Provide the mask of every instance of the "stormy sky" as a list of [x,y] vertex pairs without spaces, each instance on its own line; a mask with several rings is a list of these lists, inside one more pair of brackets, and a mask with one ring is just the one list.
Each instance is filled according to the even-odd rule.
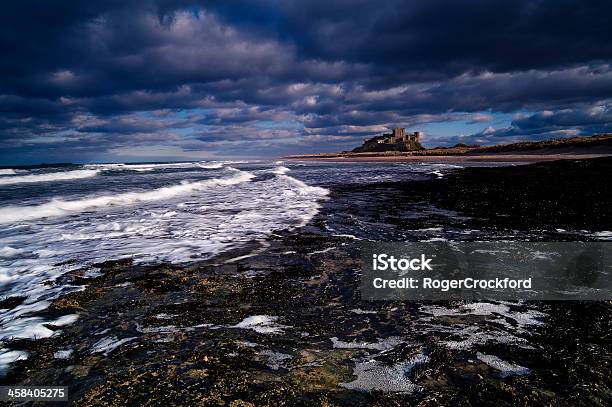
[[285,154],[347,150],[359,145],[364,138],[397,126],[425,132],[425,146],[450,145],[460,142],[486,144],[611,132],[612,112],[612,1],[544,1],[438,0],[418,1],[310,0],[208,1],[172,0],[118,1],[113,0],[35,1],[3,2],[0,14],[0,164],[55,162],[148,161],[280,156]]

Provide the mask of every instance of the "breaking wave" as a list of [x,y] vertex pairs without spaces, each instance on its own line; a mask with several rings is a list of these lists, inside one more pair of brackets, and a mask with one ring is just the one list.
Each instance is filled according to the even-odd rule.
[[290,169],[284,166],[279,166],[274,169],[273,172],[274,173],[278,175],[283,175],[290,171]]
[[210,162],[194,162],[172,163],[133,164],[125,163],[103,164],[88,164],[84,166],[86,168],[107,171],[127,171],[146,172],[167,169],[187,169],[192,168],[196,169],[200,168],[205,169],[219,169],[223,168],[224,164],[231,164],[235,162],[225,162],[214,161]]
[[47,203],[35,206],[9,206],[0,208],[0,223],[7,223],[59,216],[112,206],[121,206],[166,199],[196,191],[216,185],[232,185],[248,181],[253,178],[253,174],[239,170],[235,176],[227,178],[218,178],[195,182],[184,182],[180,184],[143,192],[128,192],[122,194],[96,197],[73,201],[55,199]]
[[0,185],[6,185],[24,183],[47,182],[69,180],[93,177],[100,172],[97,170],[73,170],[75,171],[58,172],[39,174],[24,175],[18,176],[4,177],[0,178]]
[[200,163],[197,165],[201,168],[208,169],[219,169],[223,167],[223,164],[221,163]]
[[[106,171],[100,182],[66,184],[45,188],[24,184],[18,188],[26,193],[28,203],[20,203],[20,197],[8,198],[0,210],[0,297],[25,296],[24,302],[12,309],[0,309],[0,362],[2,357],[2,340],[8,336],[18,338],[38,338],[54,334],[45,326],[59,322],[36,314],[46,309],[53,299],[79,289],[60,279],[62,275],[73,270],[85,270],[84,277],[97,275],[96,264],[107,260],[130,258],[137,264],[160,262],[183,264],[205,259],[264,239],[275,231],[304,226],[318,211],[320,202],[328,193],[327,189],[311,186],[288,175],[289,169],[285,167],[247,164],[243,170],[229,167],[227,162],[202,162],[190,166],[180,163],[184,171],[158,171],[142,174],[126,171],[126,165],[106,164],[85,167],[91,172]],[[161,163],[164,168],[178,168]],[[142,191],[143,184],[151,186]]]

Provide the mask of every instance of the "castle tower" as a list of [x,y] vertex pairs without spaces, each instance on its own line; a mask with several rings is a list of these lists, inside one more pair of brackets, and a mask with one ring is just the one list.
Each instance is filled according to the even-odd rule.
[[406,136],[405,132],[405,128],[394,128],[392,137],[395,142],[400,141],[404,141]]

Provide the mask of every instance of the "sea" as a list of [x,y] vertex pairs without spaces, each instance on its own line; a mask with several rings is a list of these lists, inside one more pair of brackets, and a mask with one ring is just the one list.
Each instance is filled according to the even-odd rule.
[[128,164],[124,163],[25,167],[0,169],[0,299],[8,297],[27,297],[20,305],[10,310],[0,309],[0,339],[41,337],[49,332],[42,324],[50,322],[30,314],[47,308],[51,300],[79,288],[73,286],[49,283],[71,270],[89,268],[85,275],[96,276],[95,263],[131,257],[135,263],[160,263],[184,264],[206,259],[266,238],[273,231],[302,227],[316,214],[321,203],[327,199],[330,187],[340,184],[437,177],[456,166],[440,165],[299,163],[275,161],[206,161],[197,162]]

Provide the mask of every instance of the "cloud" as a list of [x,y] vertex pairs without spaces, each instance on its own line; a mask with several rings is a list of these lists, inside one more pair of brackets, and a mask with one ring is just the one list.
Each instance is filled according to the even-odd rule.
[[473,134],[463,140],[470,143],[485,145],[526,140],[543,140],[551,138],[610,133],[612,132],[612,102],[609,101],[605,103],[555,111],[546,110],[527,115],[521,115],[514,119],[509,127],[496,129],[490,126],[478,133]]
[[[538,138],[606,129],[607,115],[587,113],[609,108],[612,91],[612,31],[607,28],[612,6],[609,2],[589,2],[534,0],[499,2],[469,0],[460,2],[435,0],[424,2],[346,0],[336,1],[259,0],[213,1],[178,0],[41,2],[27,0],[5,5],[0,20],[0,140],[3,145],[0,161],[14,160],[15,155],[37,159],[70,160],[95,159],[101,150],[110,157],[123,149],[156,145],[155,151],[201,151],[230,155],[239,149],[255,156],[350,147],[364,137],[392,126],[415,127],[442,122],[499,127],[491,135],[484,131],[469,137],[492,141],[520,137]],[[493,121],[497,113],[518,115],[506,130]]]

